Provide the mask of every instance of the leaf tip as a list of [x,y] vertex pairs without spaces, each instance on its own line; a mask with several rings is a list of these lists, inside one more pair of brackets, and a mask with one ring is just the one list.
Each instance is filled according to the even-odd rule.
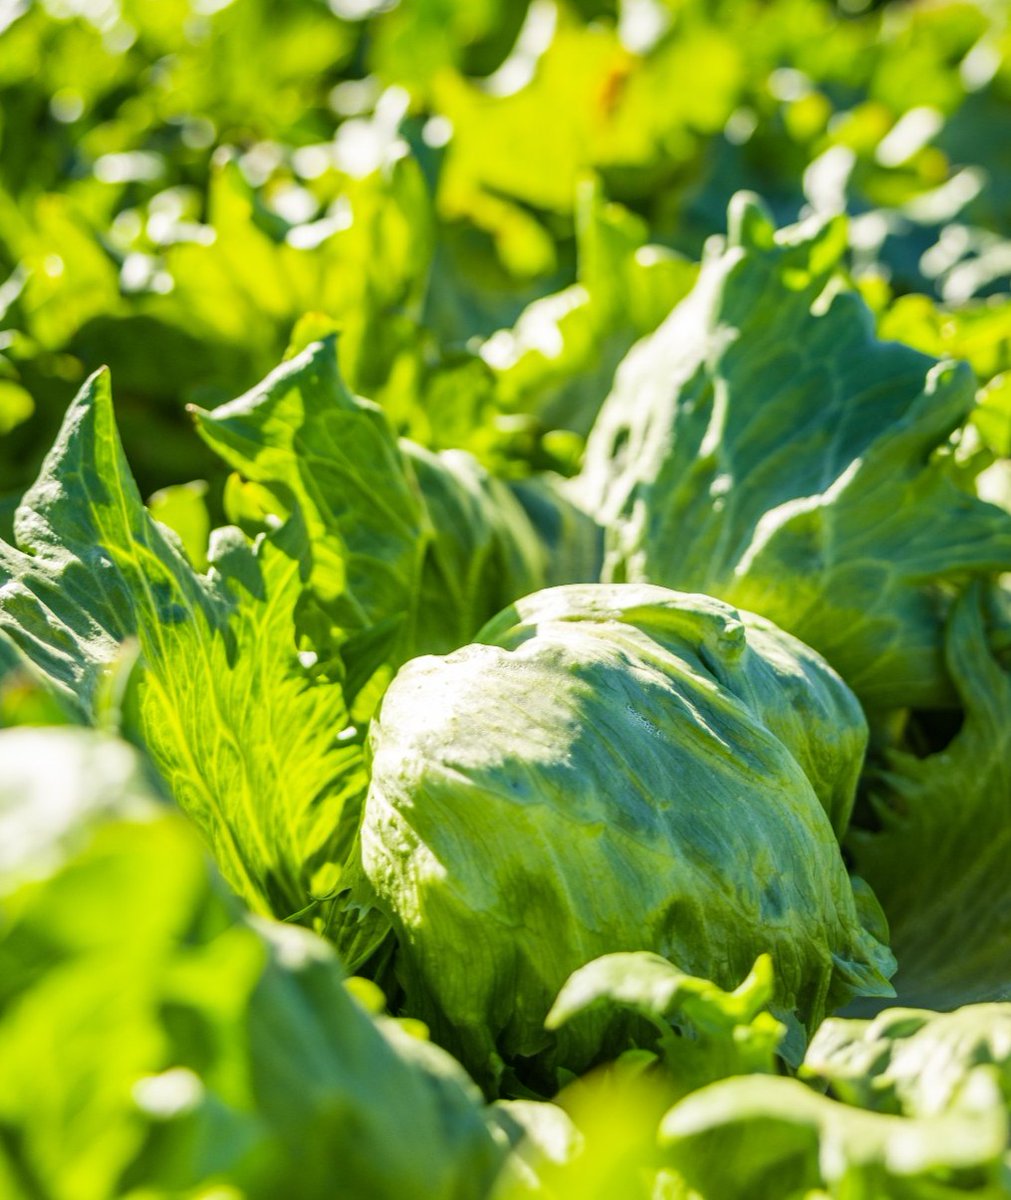
[[775,224],[769,211],[759,196],[755,193],[747,191],[739,191],[732,197],[728,209],[728,241],[731,246],[747,249],[769,249],[774,245],[775,235]]

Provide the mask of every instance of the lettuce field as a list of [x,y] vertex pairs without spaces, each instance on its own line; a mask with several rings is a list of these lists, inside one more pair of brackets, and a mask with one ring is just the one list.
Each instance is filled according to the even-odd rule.
[[993,0],[0,0],[0,1200],[938,1200],[1011,1198],[1011,3]]

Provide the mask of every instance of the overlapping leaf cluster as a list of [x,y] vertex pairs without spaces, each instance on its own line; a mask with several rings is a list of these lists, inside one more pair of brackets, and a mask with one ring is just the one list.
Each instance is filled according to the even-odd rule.
[[1011,28],[1005,6],[980,0],[870,7],[808,0],[298,4],[39,0],[0,11],[0,415],[9,520],[0,548],[0,917],[0,1193],[58,1200],[428,1196],[459,1200],[763,1200],[1011,1196],[1011,890],[1005,870],[1011,817],[1011,305],[1011,166],[1001,128],[1011,110]]

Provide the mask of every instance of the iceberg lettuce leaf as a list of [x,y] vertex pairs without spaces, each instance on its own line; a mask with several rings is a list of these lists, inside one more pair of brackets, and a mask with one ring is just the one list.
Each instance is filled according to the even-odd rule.
[[1011,993],[1011,912],[1007,860],[1011,837],[1011,674],[993,642],[1007,622],[1001,614],[1007,594],[997,586],[969,588],[952,610],[945,643],[946,662],[959,699],[961,723],[947,744],[914,751],[908,734],[895,746],[883,750],[870,765],[865,782],[869,811],[847,839],[858,870],[870,881],[886,912],[899,965],[895,985],[903,1004],[945,1009],[976,1001],[1006,999]]
[[606,527],[605,577],[706,592],[767,617],[820,651],[870,709],[951,704],[955,696],[942,657],[943,627],[950,599],[970,576],[1011,568],[1011,516],[963,489],[943,450],[973,411],[975,386],[971,368],[877,339],[871,314],[860,298],[834,282],[847,237],[842,221],[810,222],[778,231],[755,199],[742,193],[732,202],[727,243],[711,246],[696,287],[658,330],[627,355],[589,440],[578,493]]
[[[218,531],[212,552],[217,564],[207,576],[195,574],[175,538],[148,515],[129,472],[115,426],[108,376],[99,372],[79,392],[38,480],[17,511],[15,531],[19,549],[0,543],[0,629],[54,686],[80,721],[96,721],[116,708],[109,687],[125,688],[123,720],[145,745],[176,799],[203,830],[227,879],[256,911],[284,916],[304,908],[328,872],[331,878],[345,857],[365,780],[360,745],[337,739],[350,720],[340,685],[315,683],[299,660],[295,616],[314,558],[296,514],[283,528],[251,545],[238,530]],[[130,653],[122,647],[134,645],[139,657],[128,683],[116,679],[115,665]]]

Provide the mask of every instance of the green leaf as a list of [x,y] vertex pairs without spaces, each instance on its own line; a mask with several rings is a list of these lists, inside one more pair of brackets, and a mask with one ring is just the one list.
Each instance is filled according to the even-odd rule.
[[932,1116],[961,1107],[977,1067],[990,1064],[1006,1108],[1011,1109],[1011,1003],[968,1005],[948,1014],[905,1008],[887,1009],[871,1020],[834,1018],[824,1021],[810,1045],[801,1071],[804,1077],[830,1087],[837,1098],[858,1107],[911,1116]]
[[691,1095],[672,1108],[660,1125],[660,1140],[667,1164],[704,1200],[803,1200],[809,1189],[822,1188],[831,1200],[943,1200],[968,1194],[986,1200],[996,1200],[1005,1195],[1002,1168],[1008,1122],[995,1083],[984,1067],[975,1077],[962,1109],[938,1117],[914,1119],[861,1111],[820,1096],[796,1080],[755,1076],[720,1081]]
[[215,1189],[257,1200],[361,1200],[424,1196],[439,1200],[482,1200],[501,1154],[484,1124],[479,1093],[450,1057],[385,1018],[375,1019],[351,997],[331,948],[307,931],[247,917],[220,882],[190,824],[153,794],[143,760],[126,744],[82,730],[17,730],[0,735],[0,1183],[18,1180],[4,1195],[104,1200],[113,1195],[207,1195]]
[[606,528],[605,577],[703,591],[766,616],[822,653],[869,708],[950,705],[955,697],[942,656],[943,626],[950,596],[971,576],[1011,568],[1011,516],[960,488],[943,448],[974,408],[974,379],[968,366],[936,361],[903,346],[878,341],[863,301],[831,283],[845,245],[845,227],[838,221],[800,225],[777,232],[756,199],[742,194],[731,205],[729,241],[709,254],[695,289],[656,332],[627,356],[588,443],[580,495]]
[[363,868],[399,938],[392,966],[405,992],[406,1011],[423,1019],[483,1083],[499,1087],[505,1063],[541,1095],[555,1082],[557,1070],[578,1071],[627,1047],[627,1027],[615,1033],[609,1012],[593,1011],[549,1034],[543,1021],[566,977],[590,960],[619,951],[650,950],[723,988],[734,988],[763,951],[777,961],[776,1012],[795,1014],[790,1056],[800,1059],[803,1030],[855,995],[890,995],[887,976],[895,965],[883,943],[880,910],[847,875],[836,837],[846,826],[864,748],[865,724],[855,697],[812,651],[763,621],[711,599],[648,586],[590,584],[549,589],[519,601],[487,625],[475,643],[446,656],[414,659],[399,671],[370,730],[372,777],[360,832]]
[[953,609],[945,641],[946,661],[962,710],[949,721],[950,740],[938,747],[917,733],[925,718],[929,736],[931,714],[914,714],[904,738],[873,761],[865,782],[870,807],[848,839],[858,870],[870,881],[886,912],[899,965],[895,988],[904,1003],[945,1009],[974,1001],[1004,999],[1011,988],[1011,975],[1006,948],[1011,942],[1011,917],[1006,859],[1011,833],[1011,673],[1004,663],[1000,638],[1008,627],[1005,592],[976,585],[966,591]]
[[107,374],[91,378],[69,409],[60,437],[16,516],[18,550],[0,543],[0,629],[49,679],[81,721],[95,720],[102,710],[108,673],[126,640],[135,638],[141,655],[129,690],[128,717],[132,734],[145,744],[176,799],[201,827],[229,881],[255,910],[282,916],[303,908],[313,894],[318,873],[344,862],[365,777],[358,744],[337,742],[350,719],[340,686],[314,683],[299,661],[294,618],[311,570],[312,552],[295,516],[275,534],[250,545],[237,530],[219,531],[211,554],[216,566],[207,577],[194,573],[182,552],[145,510],[128,469],[116,431]]
[[304,515],[314,555],[311,584],[331,630],[314,638],[317,648],[342,647],[350,671],[356,654],[346,640],[357,635],[386,639],[379,658],[386,671],[374,689],[380,691],[398,665],[417,654],[446,651],[467,642],[486,620],[511,601],[542,584],[545,551],[517,500],[466,453],[453,450],[436,455],[396,438],[384,413],[376,406],[349,393],[338,372],[334,340],[314,344],[277,369],[264,383],[243,397],[210,413],[197,410],[198,429],[209,445],[246,478],[270,490],[282,514],[295,504]]
[[430,528],[419,489],[406,464],[387,420],[376,404],[351,396],[338,371],[334,338],[312,345],[279,367],[251,392],[210,412],[194,409],[198,430],[214,451],[247,479],[270,488],[282,510],[298,505],[315,551],[311,582],[322,603],[332,608],[342,633],[366,629],[391,616],[404,617],[409,610],[414,582],[418,574]]
[[718,1079],[740,1074],[776,1072],[776,1051],[788,1030],[766,1009],[775,995],[771,958],[760,955],[748,977],[731,993],[704,979],[687,975],[661,956],[640,952],[613,954],[596,959],[575,972],[564,984],[544,1024],[553,1030],[595,1009],[638,1014],[650,1022],[661,1034],[657,1049],[675,1088],[674,1100]]

